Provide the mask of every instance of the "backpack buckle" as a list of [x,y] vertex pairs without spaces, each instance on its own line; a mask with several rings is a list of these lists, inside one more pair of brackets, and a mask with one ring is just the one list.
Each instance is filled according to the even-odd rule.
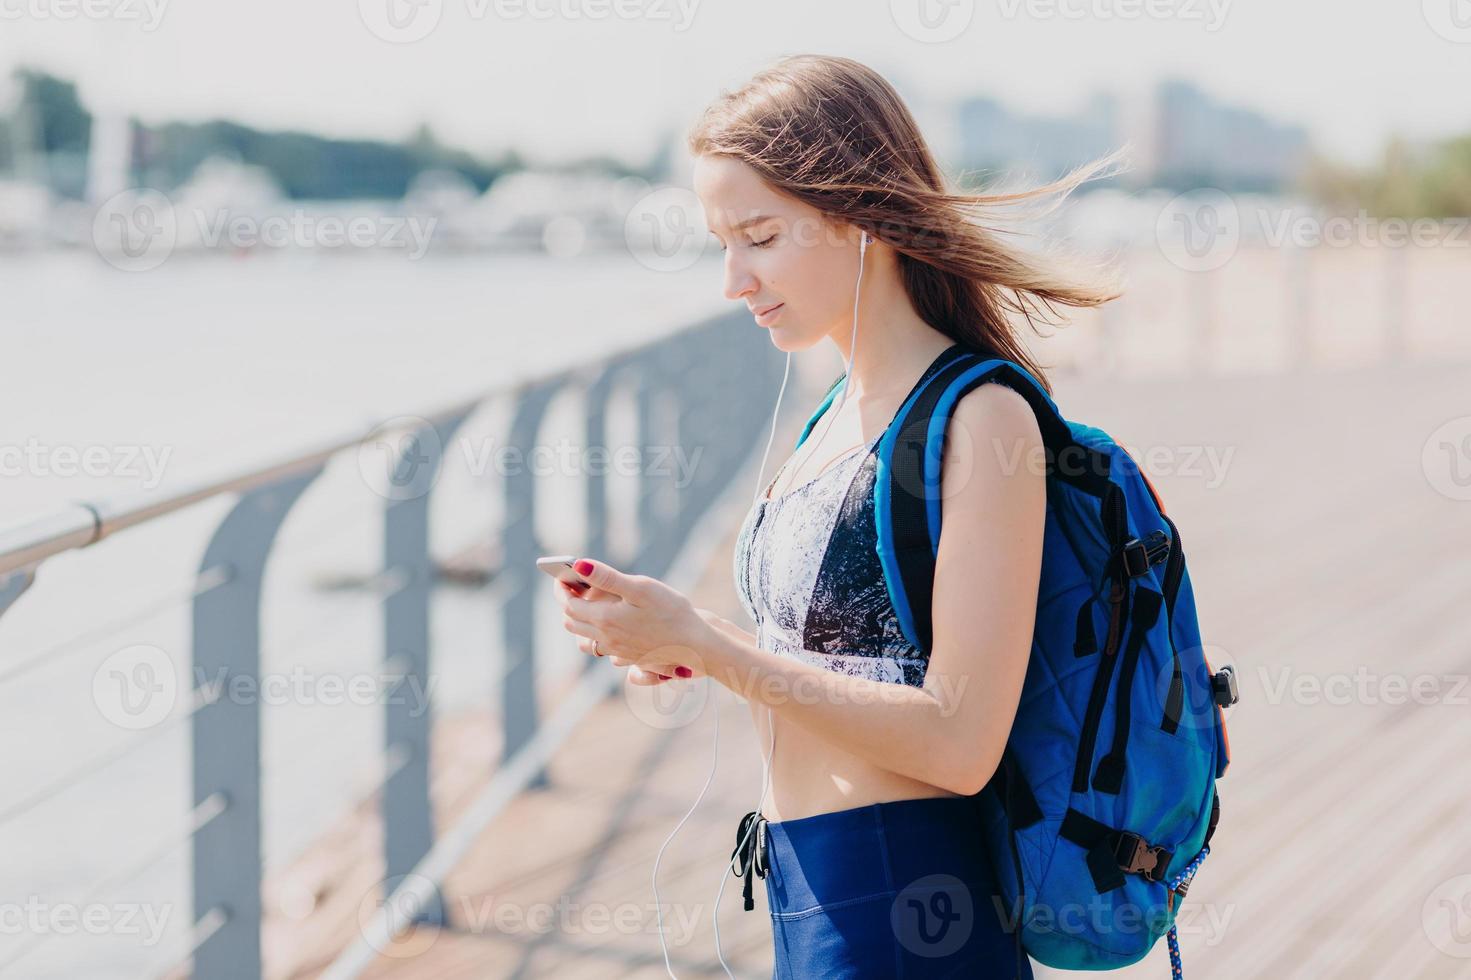
[[1158,882],[1163,880],[1164,872],[1173,853],[1159,846],[1151,846],[1140,836],[1131,832],[1120,832],[1115,848],[1115,853],[1120,869],[1126,873],[1139,874],[1152,881]]
[[1216,704],[1224,709],[1230,707],[1239,701],[1239,691],[1234,669],[1231,665],[1226,665],[1213,674],[1211,679],[1213,698]]
[[1129,577],[1137,577],[1146,573],[1149,568],[1166,560],[1170,550],[1170,540],[1163,530],[1156,529],[1147,534],[1144,539],[1131,538],[1120,548],[1125,569]]

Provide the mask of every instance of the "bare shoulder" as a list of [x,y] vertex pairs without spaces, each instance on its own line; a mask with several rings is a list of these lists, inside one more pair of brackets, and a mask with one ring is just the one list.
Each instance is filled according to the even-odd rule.
[[997,485],[1004,476],[1023,476],[1021,482],[1041,484],[1046,468],[1042,465],[1043,441],[1036,417],[1026,398],[1009,386],[998,383],[986,383],[968,392],[959,399],[947,430],[943,461],[944,495],[948,498],[963,485]]

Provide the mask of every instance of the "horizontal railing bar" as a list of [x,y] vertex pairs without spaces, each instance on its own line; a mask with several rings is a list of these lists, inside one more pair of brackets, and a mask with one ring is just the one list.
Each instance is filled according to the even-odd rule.
[[[391,896],[383,896],[382,905],[370,921],[361,925],[356,937],[319,976],[317,980],[353,980],[375,961],[379,951],[410,924],[414,910],[424,908],[435,899],[438,888],[496,816],[543,770],[586,715],[624,681],[624,672],[601,659],[585,670],[580,681],[514,756],[503,763],[453,826],[444,832]],[[707,566],[719,544],[716,534],[692,534],[661,578],[674,583],[694,581],[699,570]],[[750,503],[736,480],[720,492],[706,515],[712,526],[728,526]],[[754,470],[760,459],[753,446],[745,466]],[[713,684],[707,677],[699,682]]]
[[360,929],[357,939],[320,976],[320,980],[349,980],[364,970],[391,941],[411,924],[411,910],[424,908],[434,899],[434,891],[475,843],[485,826],[509,804],[547,763],[592,708],[601,703],[622,678],[622,671],[602,661],[598,667],[587,671],[574,689],[515,756],[504,763],[454,826],[442,835],[391,896],[387,896],[372,920]]
[[0,686],[36,667],[87,648],[91,644],[129,626],[134,625],[228,582],[230,575],[227,567],[219,564],[196,576],[186,591],[175,589],[162,594],[139,610],[79,634],[41,651],[32,657],[0,671]]
[[[191,810],[183,833],[172,834],[148,853],[143,860],[137,861],[121,870],[103,878],[84,890],[81,897],[70,903],[76,908],[86,907],[114,888],[132,879],[154,865],[171,851],[190,840],[200,829],[225,811],[230,806],[224,793],[213,793]],[[41,946],[58,932],[49,932],[36,935],[30,944],[14,953],[0,965],[0,969],[9,968]]]
[[127,756],[137,749],[180,724],[217,699],[222,689],[217,684],[213,689],[201,688],[194,690],[189,709],[160,722],[143,735],[130,740],[114,751],[100,756],[47,785],[39,791],[24,799],[0,810],[0,825],[5,824]]
[[194,924],[190,932],[188,945],[184,954],[166,967],[151,971],[144,975],[153,978],[174,976],[192,961],[194,955],[202,945],[206,942],[229,921],[229,913],[221,906],[214,906]]
[[[368,432],[332,438],[314,448],[285,455],[271,453],[265,461],[245,465],[233,464],[214,475],[189,481],[167,493],[140,493],[94,502],[75,502],[60,510],[43,514],[0,530],[0,576],[69,550],[88,546],[112,534],[225,493],[240,493],[316,469],[337,453],[356,446],[380,431],[375,423]],[[472,397],[462,398],[443,408],[414,416],[435,425],[456,419],[492,399],[515,395],[533,386],[569,382],[596,369],[601,370],[667,342],[667,338],[655,338],[603,357],[596,365],[584,364],[523,375]]]

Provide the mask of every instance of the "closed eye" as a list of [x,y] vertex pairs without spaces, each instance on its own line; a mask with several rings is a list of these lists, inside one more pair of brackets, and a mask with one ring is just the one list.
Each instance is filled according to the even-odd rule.
[[[765,248],[770,246],[774,241],[777,236],[774,234],[761,241],[754,241],[750,243],[750,247],[761,248]],[[721,253],[727,251],[727,246],[721,243],[720,248]]]

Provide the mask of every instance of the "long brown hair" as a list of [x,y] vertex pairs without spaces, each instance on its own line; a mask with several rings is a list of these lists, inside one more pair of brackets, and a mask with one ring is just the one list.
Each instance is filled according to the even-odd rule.
[[1012,316],[1025,320],[1036,333],[1038,323],[1063,323],[1056,306],[1097,307],[1121,294],[1115,276],[1100,265],[1089,266],[1055,249],[1031,252],[1002,238],[1020,233],[1019,221],[1053,211],[1070,190],[1087,180],[1110,174],[1122,150],[1081,166],[1052,183],[1012,193],[966,194],[950,188],[902,98],[880,74],[851,58],[795,54],[782,59],[734,91],[725,92],[703,112],[688,136],[691,153],[728,155],[750,165],[771,187],[817,209],[828,219],[866,230],[896,250],[905,288],[921,319],[961,344],[1021,364],[1051,393],[1050,382],[1017,337]]

